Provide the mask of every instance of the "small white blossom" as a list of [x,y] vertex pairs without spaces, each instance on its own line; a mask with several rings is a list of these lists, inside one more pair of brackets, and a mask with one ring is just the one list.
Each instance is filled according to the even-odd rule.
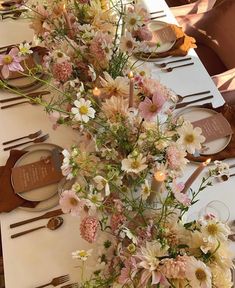
[[89,120],[89,118],[94,118],[95,116],[95,111],[91,106],[91,102],[90,100],[86,100],[82,98],[78,100],[75,100],[74,105],[77,107],[73,107],[71,110],[71,111],[75,116],[75,120],[87,123]]
[[99,191],[104,189],[105,190],[105,194],[106,196],[110,195],[110,188],[107,180],[103,177],[99,175],[98,175],[94,178],[94,182],[96,183],[96,189],[99,190]]
[[88,251],[84,250],[78,250],[74,252],[72,252],[72,257],[73,259],[77,259],[80,260],[85,261],[87,260],[89,256],[91,256],[93,250],[91,249],[87,250]]
[[31,46],[30,44],[26,42],[27,43],[21,43],[19,46],[19,56],[25,56],[33,53],[32,49],[31,51]]

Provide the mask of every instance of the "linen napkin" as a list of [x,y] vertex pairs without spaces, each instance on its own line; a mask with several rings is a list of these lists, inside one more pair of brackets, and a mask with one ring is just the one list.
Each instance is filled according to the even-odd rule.
[[230,142],[226,148],[222,151],[212,155],[210,155],[195,157],[192,155],[188,154],[187,158],[190,160],[197,162],[203,162],[209,158],[213,161],[218,160],[222,160],[235,157],[235,116],[234,118],[235,112],[235,105],[230,105],[226,104],[218,108],[213,108],[211,104],[206,104],[199,107],[211,109],[217,112],[222,114],[228,121],[230,124],[233,131],[232,137]]
[[33,202],[25,200],[17,195],[15,193],[11,184],[11,170],[16,162],[22,155],[26,153],[26,151],[12,150],[11,149],[10,155],[7,161],[5,166],[1,166],[0,169],[0,212],[9,212],[20,206],[33,208],[40,202]]
[[[169,56],[186,56],[190,48],[196,48],[196,42],[195,38],[189,36],[184,33],[181,27],[178,26],[173,24],[169,24],[169,26],[173,32],[174,32],[176,41],[172,48],[168,51],[159,53],[144,53],[144,56],[149,59],[154,58],[163,58]],[[143,56],[143,53],[137,53],[137,57],[139,56]]]

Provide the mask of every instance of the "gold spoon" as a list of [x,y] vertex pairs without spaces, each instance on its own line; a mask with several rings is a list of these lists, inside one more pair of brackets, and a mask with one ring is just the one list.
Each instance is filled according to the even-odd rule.
[[63,223],[63,218],[61,217],[54,217],[50,219],[49,219],[48,223],[44,226],[41,226],[31,229],[15,234],[11,235],[11,238],[15,238],[26,234],[40,229],[47,228],[51,230],[55,230],[59,228]]

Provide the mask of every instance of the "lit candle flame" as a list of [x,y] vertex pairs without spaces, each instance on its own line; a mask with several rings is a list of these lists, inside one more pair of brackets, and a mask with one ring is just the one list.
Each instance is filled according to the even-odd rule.
[[133,72],[131,70],[128,75],[129,80],[130,79],[134,77]]
[[101,90],[99,88],[95,87],[93,90],[93,95],[96,96],[100,96],[101,94]]
[[208,158],[204,163],[205,167],[206,166],[211,162],[211,158]]
[[163,182],[166,178],[166,174],[165,173],[161,171],[157,171],[154,175],[155,180],[159,182]]

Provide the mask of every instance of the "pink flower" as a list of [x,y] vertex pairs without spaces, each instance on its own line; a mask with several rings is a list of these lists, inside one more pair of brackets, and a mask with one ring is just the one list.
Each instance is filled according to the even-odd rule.
[[147,26],[144,26],[140,28],[136,31],[134,31],[133,36],[137,38],[139,39],[137,40],[144,41],[150,41],[152,38],[152,33],[148,28]]
[[124,261],[124,266],[121,270],[121,273],[118,279],[119,284],[127,285],[132,283],[132,280],[137,272],[138,271],[135,258],[133,257],[130,258]]
[[146,120],[149,121],[153,120],[153,119],[162,108],[165,102],[166,102],[166,98],[161,94],[160,94],[157,92],[155,92],[151,101],[147,96],[144,101],[140,103],[138,108],[139,108],[140,115]]
[[16,48],[12,48],[9,53],[4,55],[0,55],[0,66],[3,66],[1,71],[2,75],[5,79],[9,77],[10,73],[10,71],[24,71],[23,67],[20,64],[20,63],[23,59],[22,58],[18,56],[19,51],[18,48],[14,47]]
[[60,205],[63,212],[66,213],[71,213],[71,215],[76,216],[78,216],[80,213],[81,208],[80,205],[80,200],[77,196],[75,192],[71,190],[65,190],[61,195],[59,202]]
[[126,217],[124,215],[120,213],[115,213],[117,214],[113,214],[111,217],[111,228],[112,232],[114,232],[126,221]]
[[177,201],[186,206],[189,206],[191,203],[191,201],[187,194],[181,193],[181,192],[184,188],[184,184],[182,182],[177,184],[174,178],[172,186],[172,191]]
[[66,82],[69,78],[71,75],[73,70],[72,65],[72,64],[66,61],[65,61],[61,63],[55,63],[52,70],[53,74],[56,79],[57,80],[62,82]]
[[82,221],[80,225],[80,231],[81,237],[85,240],[90,243],[94,243],[96,240],[98,230],[99,226],[99,222],[97,218],[92,216],[86,216]]
[[177,258],[175,259],[165,259],[161,261],[161,263],[160,270],[165,277],[170,279],[172,278],[179,279],[183,279],[185,278],[186,266],[187,256],[177,256]]

